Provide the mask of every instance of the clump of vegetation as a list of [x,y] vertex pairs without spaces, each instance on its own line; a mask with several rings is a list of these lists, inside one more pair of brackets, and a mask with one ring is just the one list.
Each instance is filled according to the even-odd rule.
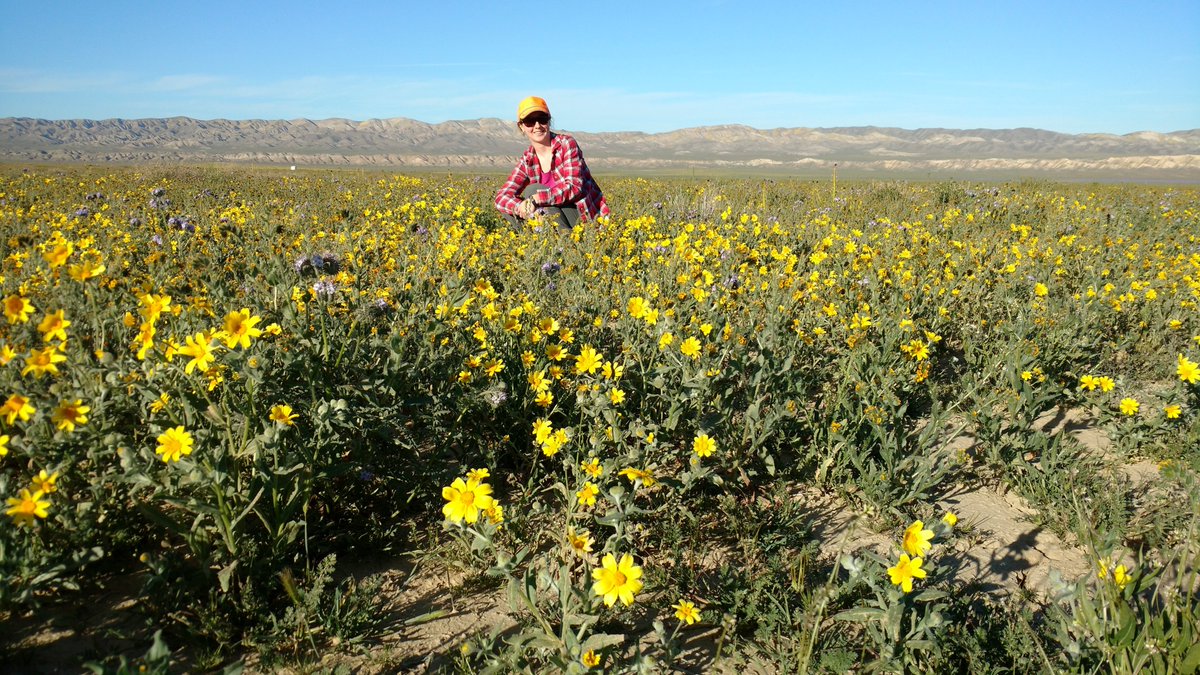
[[[0,612],[21,616],[90,592],[97,578],[139,574],[146,622],[163,632],[143,662],[166,668],[171,644],[208,669],[257,651],[268,664],[311,664],[328,652],[361,650],[385,630],[377,581],[344,576],[334,563],[440,547],[458,567],[503,585],[517,624],[510,632],[484,632],[443,654],[445,667],[490,672],[640,670],[753,657],[793,671],[875,668],[883,670],[1044,669],[1186,670],[1196,665],[1194,591],[1200,427],[1200,193],[1136,186],[845,184],[777,181],[605,181],[615,216],[565,233],[534,221],[516,231],[491,214],[489,181],[472,178],[235,170],[70,170],[7,171],[0,182],[0,301],[0,493],[8,502],[0,535]],[[963,483],[988,484],[1022,494],[1047,528],[1088,550],[1098,571],[1030,604],[1003,602],[969,588],[951,565],[958,530],[938,499]],[[798,486],[839,494],[884,530],[904,530],[889,550],[835,550],[815,537]],[[1069,409],[1086,418],[1111,442],[1104,454],[1039,421]],[[1163,462],[1159,484],[1135,490],[1114,468],[1136,457]],[[689,640],[699,629],[712,632],[705,658]],[[129,655],[114,655],[95,667],[126,669]],[[972,449],[951,452],[951,441],[965,436]],[[432,541],[413,535],[441,523]]]

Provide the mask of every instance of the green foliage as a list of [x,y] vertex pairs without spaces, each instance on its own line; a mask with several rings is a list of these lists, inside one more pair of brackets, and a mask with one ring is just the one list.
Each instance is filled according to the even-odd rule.
[[[991,185],[766,181],[604,181],[617,215],[564,233],[535,222],[515,231],[491,213],[492,181],[478,178],[233,170],[8,170],[0,180],[0,291],[6,316],[0,327],[0,490],[11,512],[0,532],[0,610],[19,614],[86,593],[96,577],[137,574],[145,579],[141,607],[166,640],[206,655],[208,668],[255,647],[276,665],[310,664],[322,651],[356,649],[379,631],[373,581],[334,580],[333,562],[434,550],[476,580],[485,574],[506,589],[518,624],[511,634],[479,634],[457,659],[462,669],[585,671],[598,659],[606,669],[647,671],[687,661],[685,602],[697,605],[702,626],[719,627],[719,654],[754,650],[785,669],[864,667],[948,670],[1010,656],[1019,670],[1041,667],[1020,644],[1029,622],[1021,610],[971,604],[939,570],[916,592],[899,595],[883,581],[886,562],[856,553],[850,572],[810,537],[811,508],[796,497],[798,484],[843,495],[886,527],[932,512],[938,497],[963,480],[1003,486],[1024,495],[1050,530],[1101,550],[1127,545],[1148,553],[1190,541],[1185,504],[1195,511],[1200,388],[1176,372],[1177,363],[1197,357],[1197,192],[1148,186]],[[594,589],[610,555],[644,570],[641,587],[613,603]],[[1111,465],[1138,455],[1171,460],[1158,487],[1139,493]],[[1070,410],[1098,427],[1113,444],[1106,456],[1043,423]],[[1122,630],[1186,631],[1194,618],[1182,605],[1160,629],[1139,604]],[[1085,635],[1067,631],[1081,664],[1129,665],[1088,654],[1088,642],[1116,640],[1093,622]],[[481,502],[444,512],[465,491]],[[974,445],[954,456],[946,448],[965,437]],[[416,540],[445,520],[434,542]]]

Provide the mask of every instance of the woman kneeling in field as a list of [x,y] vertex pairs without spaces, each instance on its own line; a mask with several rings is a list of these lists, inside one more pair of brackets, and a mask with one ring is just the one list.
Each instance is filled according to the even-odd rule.
[[532,96],[524,99],[518,104],[518,127],[531,143],[505,183],[496,194],[495,205],[513,225],[537,216],[560,227],[573,228],[577,223],[609,215],[609,208],[599,187],[592,177],[577,143],[572,136],[550,132],[550,110],[544,99]]

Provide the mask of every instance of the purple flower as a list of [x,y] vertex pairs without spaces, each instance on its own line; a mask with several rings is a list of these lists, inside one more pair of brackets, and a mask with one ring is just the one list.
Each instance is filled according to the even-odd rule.
[[150,193],[155,197],[159,197],[165,194],[165,189],[161,187],[157,187]]
[[141,219],[137,217],[132,217],[129,222],[130,226],[136,227],[141,225],[142,223]]
[[75,214],[76,217],[83,218],[90,216],[90,210],[86,208],[81,208],[76,211]]
[[294,261],[292,266],[296,273],[302,276],[310,275],[314,273],[314,267],[312,262],[307,255],[302,255]]
[[325,280],[320,280],[315,283],[312,288],[317,297],[328,299],[333,297],[336,292],[336,286],[332,282]]
[[542,273],[551,276],[557,273],[561,270],[561,265],[557,262],[549,261],[542,264],[541,269]]
[[159,234],[155,234],[150,239],[151,243],[157,246],[162,246],[163,242],[162,238]]

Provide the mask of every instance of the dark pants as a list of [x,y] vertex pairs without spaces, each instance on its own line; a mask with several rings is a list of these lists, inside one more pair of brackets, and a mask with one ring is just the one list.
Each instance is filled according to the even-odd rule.
[[[555,206],[541,206],[537,208],[535,213],[542,218],[549,224],[563,229],[573,229],[579,220],[579,214],[578,207],[573,204],[566,204]],[[538,183],[534,183],[527,186],[521,193],[522,198],[531,198],[538,190],[548,190],[546,186]],[[523,221],[519,217],[509,214],[503,214],[509,223],[515,227]]]

